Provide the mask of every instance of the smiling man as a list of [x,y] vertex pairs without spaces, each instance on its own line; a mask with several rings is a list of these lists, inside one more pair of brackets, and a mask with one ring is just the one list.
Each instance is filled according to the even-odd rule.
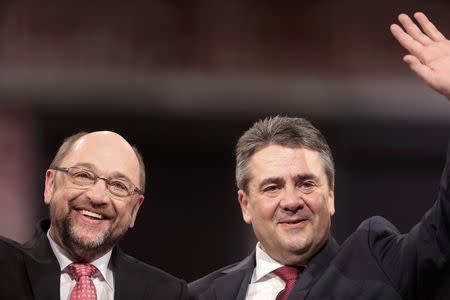
[[[245,222],[253,225],[253,229],[263,251],[269,253],[272,258],[285,265],[299,265],[303,263],[323,246],[330,232],[331,218],[334,212],[334,194],[333,190],[334,172],[330,150],[322,136],[306,120],[290,118],[275,117],[258,123],[242,137],[238,145],[238,164],[242,169],[237,171],[238,175],[238,197]],[[305,148],[301,142],[297,144],[291,140],[291,135],[302,134],[311,138],[311,144],[316,143],[318,151]],[[294,130],[287,135],[272,133],[267,129],[273,126],[283,127],[287,130],[296,128],[306,128],[303,132]],[[331,178],[327,178],[325,168],[319,153],[322,149],[329,167],[328,172]],[[253,151],[248,151],[249,140],[253,141],[260,138],[261,142],[250,146]],[[264,131],[268,139],[264,141],[259,134]],[[317,143],[313,140],[317,137]]]
[[[244,221],[252,226],[258,242],[253,252],[241,262],[218,270],[190,284],[189,288],[192,299],[253,300],[336,299],[432,299],[450,258],[450,147],[447,153],[446,165],[441,179],[437,201],[418,224],[405,234],[401,234],[390,222],[381,217],[372,217],[363,222],[359,227],[341,246],[330,235],[331,218],[335,212],[334,185],[334,167],[331,151],[324,137],[311,123],[304,119],[275,116],[257,122],[241,136],[236,146],[236,180],[238,188],[238,198]],[[450,43],[421,12],[414,16],[422,30],[406,15],[400,15],[399,20],[404,29],[397,25],[392,25],[391,30],[396,39],[410,52],[403,60],[433,88],[450,99]]]
[[123,253],[117,245],[122,236],[133,227],[140,207],[144,199],[145,171],[142,158],[135,147],[131,146],[124,138],[114,132],[102,131],[89,133],[80,133],[70,137],[63,143],[46,173],[44,199],[50,210],[50,221],[41,222],[33,239],[23,246],[4,239],[0,239],[0,264],[1,270],[0,299],[100,299],[110,300],[117,299],[186,299],[186,283],[166,273],[143,263]]

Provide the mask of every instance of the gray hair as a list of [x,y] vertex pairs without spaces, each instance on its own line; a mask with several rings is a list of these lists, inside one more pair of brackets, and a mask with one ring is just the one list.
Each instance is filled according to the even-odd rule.
[[[84,132],[79,132],[68,137],[64,141],[58,150],[50,165],[50,168],[59,167],[61,162],[71,149],[74,144],[82,137],[88,134],[90,132],[86,132],[82,131]],[[134,146],[131,146],[138,160],[140,172],[140,185],[139,189],[143,192],[145,192],[145,183],[146,177],[145,170],[145,166],[143,158],[138,149]]]
[[313,126],[310,122],[303,118],[297,118],[278,116],[268,117],[266,119],[258,121],[240,137],[236,145],[236,181],[238,188],[246,192],[250,178],[249,169],[248,165],[251,158],[256,152],[270,145],[278,145],[293,148],[303,147],[313,151],[317,151],[322,159],[327,179],[331,189],[334,189],[335,170],[331,150],[325,138],[318,129]]

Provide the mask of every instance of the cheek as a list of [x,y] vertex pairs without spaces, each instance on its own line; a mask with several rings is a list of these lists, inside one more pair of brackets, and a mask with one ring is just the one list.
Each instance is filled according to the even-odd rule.
[[256,215],[265,220],[272,220],[276,214],[278,207],[278,200],[274,199],[266,199],[262,198],[264,199],[258,199],[254,206],[252,210],[253,211],[252,215]]
[[127,203],[115,203],[117,204],[113,204],[113,209],[115,212],[117,216],[117,221],[120,223],[124,223],[128,224],[131,220],[131,208],[132,210],[131,204]]
[[315,200],[317,201],[313,201],[312,209],[316,219],[316,225],[320,227],[324,229],[324,230],[330,226],[331,219],[330,212],[328,208],[328,205],[325,198],[321,197],[320,198]]
[[50,206],[53,207],[54,210],[59,211],[63,210],[67,210],[68,206],[68,202],[66,199],[66,195],[60,190],[55,190],[50,200]]
[[59,188],[54,191],[52,198],[52,201],[56,201],[57,203],[67,205],[72,201],[82,196],[85,191],[86,190],[82,190],[71,188]]
[[70,211],[70,207],[67,200],[65,198],[65,194],[60,192],[61,191],[55,191],[52,196],[49,203],[50,211],[50,216],[52,219],[54,218],[58,219],[65,218],[69,215]]
[[327,199],[327,198],[322,195],[322,194],[313,194],[306,197],[304,199],[305,203],[315,215],[322,215],[329,214]]

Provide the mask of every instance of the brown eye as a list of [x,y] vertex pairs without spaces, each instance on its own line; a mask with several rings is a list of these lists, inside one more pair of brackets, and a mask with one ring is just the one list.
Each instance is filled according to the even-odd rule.
[[272,191],[277,190],[277,186],[273,185],[271,186],[266,187],[265,186],[264,191]]
[[128,185],[124,182],[120,180],[110,180],[109,182],[109,186],[112,192],[115,192],[119,194],[129,194],[129,190]]
[[263,190],[263,193],[271,194],[275,194],[280,191],[280,186],[276,185],[270,185],[263,187],[262,192]]
[[95,175],[91,172],[86,170],[75,168],[71,168],[69,171],[69,175],[71,176],[74,183],[81,185],[87,185],[92,184],[95,180]]
[[92,173],[85,171],[78,171],[74,173],[73,172],[73,176],[80,179],[86,178],[84,179],[93,179],[94,177]]

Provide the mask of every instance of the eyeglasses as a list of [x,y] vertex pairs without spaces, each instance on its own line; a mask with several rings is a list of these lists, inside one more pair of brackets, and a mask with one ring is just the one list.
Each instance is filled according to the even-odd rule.
[[63,172],[68,175],[69,178],[72,183],[80,187],[87,188],[94,185],[101,179],[105,181],[107,190],[113,195],[121,198],[125,198],[135,194],[143,195],[143,192],[139,189],[132,183],[126,179],[112,178],[107,178],[99,176],[93,172],[89,170],[77,167],[53,167],[49,169]]

